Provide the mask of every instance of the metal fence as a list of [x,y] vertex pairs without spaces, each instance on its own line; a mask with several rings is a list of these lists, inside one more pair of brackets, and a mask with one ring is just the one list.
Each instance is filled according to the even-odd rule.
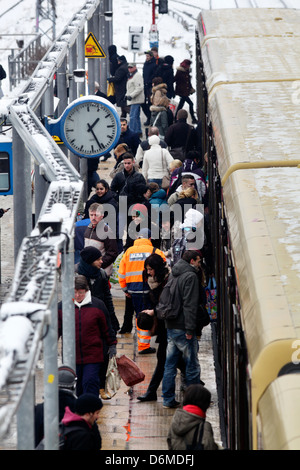
[[38,57],[40,56],[43,50],[41,43],[42,34],[38,34],[31,41],[16,54],[15,53],[15,49],[11,49],[11,54],[8,58],[9,76],[10,88],[10,92],[15,87],[23,80],[29,79],[37,65],[39,61],[42,57]]
[[[75,218],[84,189],[86,162],[69,153],[64,147],[58,146],[42,124],[43,116],[54,116],[54,77],[56,77],[58,104],[56,111],[59,117],[70,102],[82,95],[94,93],[94,80],[106,84],[107,63],[88,59],[89,83],[76,83],[73,77],[73,70],[85,67],[84,41],[87,30],[98,36],[104,45],[112,38],[111,23],[105,20],[105,11],[112,11],[111,0],[89,0],[72,19],[44,56],[23,88],[8,107],[6,119],[13,127],[13,179],[15,187],[25,189],[14,193],[15,272],[11,291],[0,312],[0,438],[5,436],[13,417],[17,414],[17,448],[24,449],[34,449],[34,384],[36,364],[42,347],[44,358],[44,376],[45,450],[58,449],[58,364],[57,343],[58,258],[61,258],[63,317],[63,360],[75,369],[75,334],[73,297],[74,265],[73,243]],[[31,164],[35,166],[35,205],[36,223],[32,228]],[[46,214],[48,223],[43,225]],[[58,208],[62,216],[57,218]],[[53,227],[59,222],[59,229]]]

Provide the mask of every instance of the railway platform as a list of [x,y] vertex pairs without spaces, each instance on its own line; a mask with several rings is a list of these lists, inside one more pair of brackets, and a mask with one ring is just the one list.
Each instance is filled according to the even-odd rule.
[[[168,450],[166,438],[175,409],[163,409],[161,391],[161,385],[158,390],[158,398],[156,402],[140,402],[137,397],[145,392],[155,367],[156,361],[156,354],[142,356],[138,354],[134,327],[131,334],[118,335],[117,355],[125,354],[136,362],[145,374],[145,380],[130,389],[121,381],[121,387],[112,399],[104,401],[99,422],[99,427],[102,438],[102,450],[109,451],[131,451]],[[213,326],[209,325],[204,328],[199,345],[199,359],[201,367],[201,378],[212,394],[212,403],[207,413],[207,419],[212,425],[216,442],[221,446],[223,446],[215,368],[213,349]],[[2,303],[10,290],[14,274],[13,227],[13,196],[1,197],[0,207],[6,208],[11,207],[10,211],[5,214],[0,222],[1,226],[1,272],[0,299]],[[118,285],[112,285],[112,292],[115,309],[120,325],[122,325],[125,306],[125,297]],[[0,444],[0,450],[17,450],[17,442],[16,423],[14,422],[11,427],[10,433]],[[43,357],[38,362],[36,373],[36,403],[43,401]],[[108,175],[114,166],[114,158],[112,157],[106,161],[99,164],[99,174],[110,182]],[[181,402],[183,393],[180,389],[180,372],[176,380],[176,399]],[[151,346],[155,347],[155,336],[151,342]],[[58,351],[58,362],[61,362],[60,351]]]

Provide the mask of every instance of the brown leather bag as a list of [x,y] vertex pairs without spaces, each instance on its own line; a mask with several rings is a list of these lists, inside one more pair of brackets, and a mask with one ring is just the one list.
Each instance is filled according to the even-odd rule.
[[116,358],[118,370],[121,377],[125,384],[130,387],[141,382],[145,379],[145,375],[136,363],[129,358],[125,355]]

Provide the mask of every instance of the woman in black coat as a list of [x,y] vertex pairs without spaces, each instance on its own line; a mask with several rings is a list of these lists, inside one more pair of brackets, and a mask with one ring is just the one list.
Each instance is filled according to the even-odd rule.
[[167,96],[170,100],[171,99],[175,97],[174,86],[174,74],[173,65],[174,59],[172,56],[168,55],[164,57],[163,62],[160,66],[159,64],[156,74],[156,76],[161,77],[163,81],[167,86]]
[[[116,194],[110,190],[109,185],[106,180],[100,179],[96,185],[96,192],[86,203],[85,208],[84,219],[89,218],[89,208],[93,203],[97,203],[102,205],[107,204],[111,204],[115,209],[117,215],[118,207],[118,203],[116,199]],[[107,212],[105,210],[104,217],[107,216]]]
[[118,67],[118,60],[117,47],[114,45],[110,45],[108,48],[109,63],[110,71],[110,75],[113,76],[114,76]]
[[178,111],[184,107],[185,101],[189,106],[189,108],[192,119],[193,124],[198,123],[194,113],[194,106],[192,101],[189,96],[195,92],[191,84],[190,67],[191,61],[187,59],[183,60],[178,67],[174,79],[175,85],[176,83],[175,90],[175,94],[180,97],[180,100],[176,112],[175,121]]
[[[75,267],[75,272],[80,275],[84,276],[87,280],[91,295],[103,301],[109,313],[109,318],[108,322],[109,326],[113,331],[111,336],[115,336],[120,327],[118,320],[115,313],[114,306],[110,289],[109,279],[105,271],[101,267],[101,252],[97,248],[90,246],[83,248],[80,254],[80,262]],[[104,364],[101,368],[99,377],[100,379],[100,397],[105,400],[112,398],[109,394],[105,392],[105,388],[106,374],[109,360],[108,349],[105,347],[104,354]]]
[[108,79],[109,82],[114,84],[115,90],[116,106],[120,107],[122,112],[121,113],[121,117],[126,117],[128,111],[127,102],[125,98],[126,94],[126,90],[128,75],[128,64],[125,56],[118,56],[118,67],[116,70],[114,75]]

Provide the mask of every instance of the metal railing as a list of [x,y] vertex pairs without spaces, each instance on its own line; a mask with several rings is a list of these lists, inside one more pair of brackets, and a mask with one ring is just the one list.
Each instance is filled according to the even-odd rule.
[[42,47],[41,42],[42,35],[38,34],[24,47],[15,55],[15,50],[13,49],[11,50],[11,54],[8,58],[9,76],[10,88],[10,92],[15,87],[23,80],[29,79],[33,72],[39,62],[38,58],[42,51]]
[[[62,113],[68,103],[85,93],[85,85],[72,83],[67,94],[67,78],[72,77],[73,69],[85,67],[84,46],[84,34],[86,25],[92,31],[103,29],[106,25],[100,21],[100,0],[89,0],[73,18],[40,62],[30,79],[25,83],[22,92],[9,104],[6,117],[13,127],[14,186],[25,188],[22,192],[16,191],[14,195],[15,271],[11,292],[1,307],[0,316],[0,338],[7,340],[0,341],[0,438],[4,437],[15,414],[18,422],[18,449],[34,449],[34,391],[33,383],[36,365],[42,347],[44,358],[44,376],[45,450],[58,449],[58,373],[57,311],[58,291],[58,259],[61,258],[63,317],[63,361],[75,368],[75,329],[74,306],[72,300],[74,289],[74,254],[73,250],[74,224],[84,185],[79,173],[72,162],[72,156],[62,150],[54,141],[42,124],[43,115],[53,115],[54,108],[53,77],[57,75],[57,93],[60,100],[57,113]],[[37,219],[35,226],[32,230],[31,183],[30,178],[31,156],[36,166],[36,198],[35,203]],[[89,63],[89,75],[96,76],[95,63]],[[15,341],[10,339],[15,331]]]

